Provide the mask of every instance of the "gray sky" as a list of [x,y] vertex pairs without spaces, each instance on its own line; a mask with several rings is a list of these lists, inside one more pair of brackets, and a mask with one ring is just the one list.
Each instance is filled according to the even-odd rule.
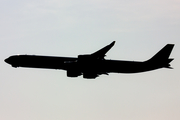
[[[126,1],[112,0],[55,0],[15,0],[1,0],[0,3],[0,81],[0,119],[3,120],[92,120],[168,120],[180,120],[180,82],[179,77],[180,65],[179,61],[180,57],[179,54],[180,50],[179,46],[180,18],[180,0],[130,0]],[[107,59],[134,60],[142,61],[150,58],[163,47],[169,43],[176,44],[171,56],[175,60],[171,64],[174,69],[161,69],[149,72],[136,74],[118,74],[102,75],[95,80],[85,80],[81,77],[73,78],[66,77],[66,72],[61,70],[29,69],[31,68],[13,68],[4,62],[4,59],[15,54],[28,54],[64,56],[68,56],[75,57],[80,54],[92,53],[112,42],[116,41],[115,46],[107,54]]]

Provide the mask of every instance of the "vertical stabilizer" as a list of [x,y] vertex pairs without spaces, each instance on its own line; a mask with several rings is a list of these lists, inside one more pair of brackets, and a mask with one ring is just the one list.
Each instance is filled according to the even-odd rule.
[[168,44],[163,48],[156,54],[150,59],[147,61],[155,63],[158,64],[156,63],[163,65],[163,67],[169,67],[170,66],[169,64],[173,59],[168,57],[170,56],[170,55],[174,46],[174,44]]

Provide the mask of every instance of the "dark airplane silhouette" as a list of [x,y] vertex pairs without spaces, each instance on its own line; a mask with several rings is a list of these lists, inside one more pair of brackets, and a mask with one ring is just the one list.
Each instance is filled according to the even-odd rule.
[[149,60],[143,62],[129,61],[109,60],[104,59],[106,53],[112,48],[115,43],[115,41],[112,42],[112,43],[92,54],[78,55],[78,57],[77,58],[69,57],[56,57],[46,56],[26,55],[18,55],[10,56],[9,58],[5,59],[5,62],[11,64],[13,68],[14,67],[24,67],[37,68],[58,69],[66,70],[67,72],[67,76],[70,77],[76,77],[82,75],[83,75],[83,78],[87,78],[92,79],[97,77],[102,74],[104,74],[108,75],[108,73],[137,73],[142,72],[149,71],[161,68],[171,68],[169,63],[174,59],[169,58],[171,52],[174,46],[174,44],[168,44],[163,48]]

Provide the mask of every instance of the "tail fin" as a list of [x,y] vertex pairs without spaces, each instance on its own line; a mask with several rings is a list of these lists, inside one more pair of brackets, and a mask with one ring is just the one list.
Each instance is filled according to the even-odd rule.
[[169,63],[174,59],[170,58],[169,57],[174,46],[174,44],[168,44],[163,48],[148,61],[150,61],[157,64],[157,63],[164,66],[161,67],[171,68]]

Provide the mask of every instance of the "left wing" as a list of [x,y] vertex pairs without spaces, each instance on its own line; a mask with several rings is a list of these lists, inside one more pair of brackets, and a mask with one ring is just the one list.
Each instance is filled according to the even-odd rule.
[[114,46],[115,42],[114,40],[112,43],[108,45],[96,52],[90,55],[97,59],[104,59],[106,53]]

